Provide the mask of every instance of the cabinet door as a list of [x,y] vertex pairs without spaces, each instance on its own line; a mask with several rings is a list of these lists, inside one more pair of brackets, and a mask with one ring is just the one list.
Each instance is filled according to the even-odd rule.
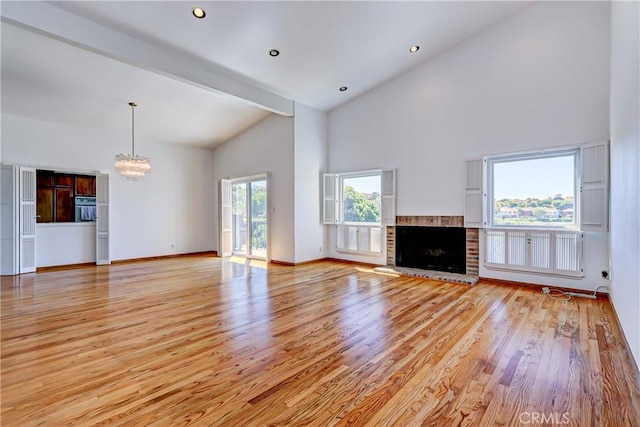
[[53,222],[54,188],[37,188],[37,222]]
[[70,188],[56,188],[55,192],[56,202],[56,222],[72,222],[75,220],[74,213],[74,207],[73,190]]
[[79,195],[89,195],[90,193],[90,177],[84,176],[80,176],[76,177],[76,194]]
[[70,175],[55,175],[55,185],[58,186],[70,187],[73,188],[74,184],[74,177]]
[[45,187],[53,187],[54,185],[53,175],[49,172],[43,171],[37,171],[37,186],[38,188]]

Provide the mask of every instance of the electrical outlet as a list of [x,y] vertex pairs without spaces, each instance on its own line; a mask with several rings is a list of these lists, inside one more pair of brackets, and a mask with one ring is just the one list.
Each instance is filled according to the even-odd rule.
[[602,270],[601,273],[602,278],[604,279],[608,279],[609,277],[609,272],[606,270]]

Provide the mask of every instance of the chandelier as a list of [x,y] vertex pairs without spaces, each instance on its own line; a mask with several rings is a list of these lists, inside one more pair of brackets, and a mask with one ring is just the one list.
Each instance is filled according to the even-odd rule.
[[132,109],[132,149],[131,154],[117,154],[115,157],[115,169],[123,176],[130,180],[137,180],[137,179],[145,176],[150,173],[151,169],[150,159],[145,156],[135,155],[135,148],[134,125],[135,123],[134,110],[137,105],[135,102],[128,102]]

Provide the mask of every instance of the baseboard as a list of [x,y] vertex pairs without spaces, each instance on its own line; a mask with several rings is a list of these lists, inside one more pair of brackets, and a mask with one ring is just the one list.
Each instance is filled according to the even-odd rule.
[[295,263],[285,261],[273,260],[270,261],[271,264],[286,266],[300,266],[312,264],[317,263],[328,260],[328,258],[321,258],[317,259],[309,260],[306,261]]
[[[114,260],[110,264],[121,264],[157,260],[184,257],[206,256],[217,257],[217,251],[203,251],[199,252],[165,255],[148,257]],[[95,262],[90,262],[88,263],[81,263],[60,265],[41,267],[37,267],[36,272],[45,272],[66,270],[84,268],[97,266]]]
[[[509,285],[522,286],[532,287],[537,288],[541,290],[546,287],[553,290],[557,290],[565,292],[574,292],[585,293],[589,294],[593,292],[592,291],[581,289],[574,288],[560,287],[542,284],[534,284],[525,282],[521,282],[509,280],[492,278],[480,277],[480,281],[487,283],[493,283]],[[597,297],[608,298],[609,293],[603,292],[597,292],[596,295]]]
[[635,367],[634,378],[636,383],[635,384],[638,390],[640,390],[640,361],[636,361],[631,350],[631,348],[625,334],[624,329],[623,329],[614,304],[612,303],[611,298],[609,294],[606,295],[608,299],[614,315],[619,330],[625,345],[625,354],[627,358],[631,361],[631,365]]
[[273,259],[269,261],[269,263],[277,265],[285,266],[289,266],[291,267],[296,265],[295,263],[283,261],[275,260],[274,261]]
[[117,260],[112,260],[111,264],[120,264],[137,262],[158,260],[175,258],[186,257],[193,257],[204,256],[217,257],[217,251],[202,251],[200,252],[196,252],[176,254],[172,254],[156,256],[136,258],[125,259]]
[[95,262],[91,262],[87,263],[80,263],[70,264],[51,266],[37,267],[35,272],[46,272],[59,271],[77,269],[92,267],[96,266]]
[[329,261],[342,263],[346,264],[357,265],[373,268],[383,267],[386,266],[382,264],[378,264],[363,262],[350,260],[346,260],[337,258],[328,257],[323,259],[325,261]]

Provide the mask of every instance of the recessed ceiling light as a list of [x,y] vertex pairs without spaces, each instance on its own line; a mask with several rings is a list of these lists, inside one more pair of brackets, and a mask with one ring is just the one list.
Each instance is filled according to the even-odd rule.
[[280,53],[279,50],[275,49],[271,49],[269,52],[269,55],[273,57],[275,57],[279,56]]
[[343,92],[347,90],[348,88],[345,86],[343,86],[338,89],[342,92]]
[[410,52],[413,53],[417,52],[420,48],[419,46],[415,45],[410,48]]
[[205,10],[199,7],[194,7],[192,10],[192,12],[193,16],[199,19],[205,18],[206,14]]

